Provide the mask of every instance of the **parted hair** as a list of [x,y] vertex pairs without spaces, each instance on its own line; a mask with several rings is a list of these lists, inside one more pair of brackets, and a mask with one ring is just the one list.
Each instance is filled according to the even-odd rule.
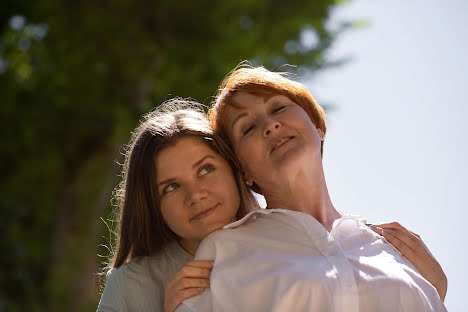
[[117,205],[115,218],[116,228],[110,235],[114,235],[111,251],[105,270],[117,267],[134,258],[153,255],[159,252],[168,243],[180,238],[168,227],[161,214],[156,184],[156,173],[155,157],[163,148],[175,144],[180,137],[194,136],[203,138],[211,149],[225,158],[233,171],[240,197],[240,205],[236,218],[241,218],[249,211],[258,208],[258,204],[250,191],[243,182],[238,161],[234,153],[213,130],[200,103],[186,99],[176,98],[167,101],[152,111],[144,115],[137,128],[133,131],[130,142],[127,146],[122,172],[122,180],[114,191],[114,201]]

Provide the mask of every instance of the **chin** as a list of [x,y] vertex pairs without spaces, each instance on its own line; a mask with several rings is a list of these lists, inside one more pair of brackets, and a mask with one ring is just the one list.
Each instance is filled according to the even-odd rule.
[[298,162],[306,161],[310,161],[310,155],[308,155],[307,150],[301,147],[297,147],[286,151],[281,155],[279,155],[278,160],[280,166],[297,166]]

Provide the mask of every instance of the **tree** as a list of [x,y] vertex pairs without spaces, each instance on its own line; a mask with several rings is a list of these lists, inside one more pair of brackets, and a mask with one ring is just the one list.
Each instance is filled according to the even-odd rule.
[[330,31],[325,27],[331,8],[341,2],[336,0],[312,1],[256,1],[250,0],[228,1],[149,1],[145,0],[81,1],[38,0],[33,2],[7,0],[0,3],[0,125],[2,133],[0,220],[1,239],[0,310],[18,311],[95,310],[100,295],[92,281],[100,265],[98,244],[103,243],[102,235],[109,235],[100,217],[108,216],[112,208],[109,201],[113,187],[117,184],[122,145],[126,143],[141,114],[173,96],[190,97],[208,104],[222,78],[243,59],[274,69],[285,63],[297,64],[312,71],[319,71],[327,66],[326,53],[339,31]]

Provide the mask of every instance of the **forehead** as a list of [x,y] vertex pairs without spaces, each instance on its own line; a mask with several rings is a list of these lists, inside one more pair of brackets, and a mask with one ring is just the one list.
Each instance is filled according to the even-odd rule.
[[280,101],[289,101],[289,98],[281,94],[275,93],[265,93],[257,94],[244,91],[240,91],[233,95],[230,101],[226,103],[223,115],[227,122],[228,128],[236,118],[241,114],[248,111],[253,110],[258,106],[273,102]]
[[228,104],[228,108],[241,109],[247,109],[249,106],[257,104],[266,102],[277,94],[266,92],[255,93],[244,91],[240,91],[235,93],[232,97],[231,103]]
[[183,170],[192,168],[193,164],[200,160],[202,158],[208,155],[215,157],[220,157],[209,145],[204,138],[193,136],[178,138],[175,143],[161,149],[155,157],[156,170],[159,178],[182,169]]

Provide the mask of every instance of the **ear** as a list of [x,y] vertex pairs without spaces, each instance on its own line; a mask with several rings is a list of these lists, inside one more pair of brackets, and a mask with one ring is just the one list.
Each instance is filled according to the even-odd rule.
[[251,187],[253,184],[253,179],[249,176],[247,175],[245,171],[242,171],[242,175],[243,179],[245,182],[247,186]]

